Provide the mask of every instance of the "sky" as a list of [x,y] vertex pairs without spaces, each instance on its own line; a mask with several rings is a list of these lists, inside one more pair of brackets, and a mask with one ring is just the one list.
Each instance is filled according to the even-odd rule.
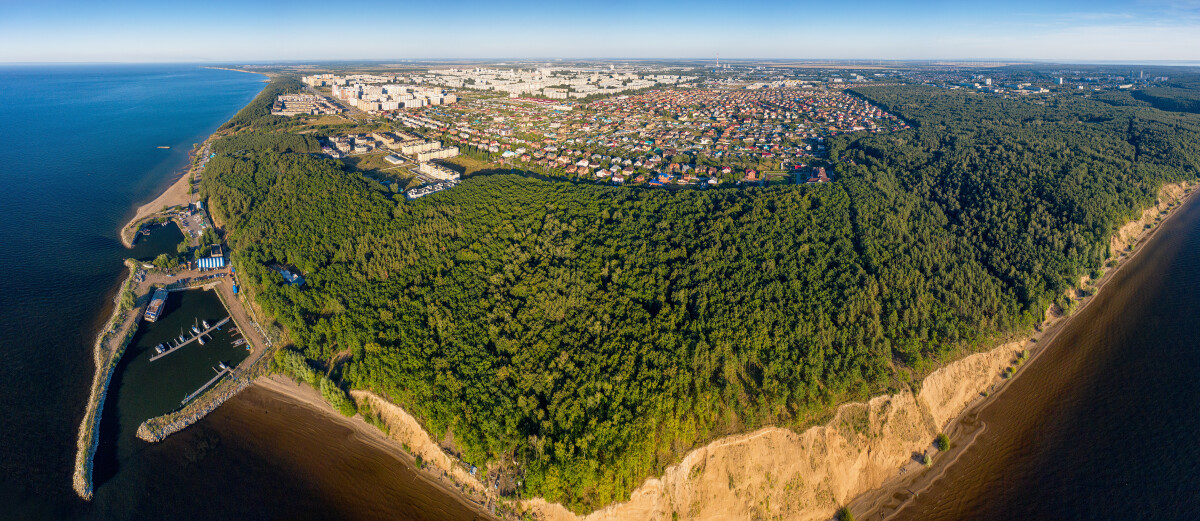
[[773,0],[636,2],[632,1],[533,1],[505,2],[458,0],[407,2],[380,0],[369,2],[222,0],[195,2],[112,0],[0,0],[0,62],[201,62],[232,63],[351,60],[558,58],[715,58],[848,59],[950,59],[1082,61],[1200,61],[1200,0],[1065,1],[1029,0],[973,1],[779,1]]

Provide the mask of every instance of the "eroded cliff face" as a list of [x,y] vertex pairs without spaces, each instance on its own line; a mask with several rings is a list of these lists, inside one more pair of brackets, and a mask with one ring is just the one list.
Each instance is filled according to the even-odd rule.
[[[1003,372],[1029,344],[1025,342],[1014,342],[952,362],[925,377],[917,394],[908,391],[877,397],[865,403],[848,403],[839,407],[830,423],[800,432],[774,427],[716,440],[687,454],[680,463],[667,468],[663,476],[646,480],[626,502],[616,503],[581,517],[561,505],[536,498],[520,502],[523,509],[547,521],[738,520],[754,519],[827,520],[854,497],[877,488],[930,447],[935,437],[1000,381]],[[1187,183],[1166,185],[1159,191],[1158,204],[1144,211],[1140,218],[1121,227],[1110,241],[1112,258],[1139,240],[1191,189]],[[392,435],[416,447],[425,447],[424,453],[438,465],[456,466],[442,455],[414,419],[395,406],[375,397],[377,407],[388,412],[388,423],[400,427]],[[1047,310],[1048,325],[1062,317]],[[464,481],[478,487],[478,483],[464,475]]]
[[469,495],[476,494],[487,494],[487,487],[472,475],[461,465],[444,452],[412,415],[402,408],[372,393],[354,389],[350,394],[359,405],[367,404],[387,425],[389,429],[388,437],[403,444],[405,450],[414,456],[420,456],[424,463],[446,472],[456,484],[460,485],[460,491]]
[[1159,218],[1165,214],[1169,207],[1181,199],[1188,192],[1189,184],[1185,182],[1165,185],[1159,191],[1157,198],[1158,203],[1154,206],[1147,208],[1137,220],[1131,221],[1120,228],[1110,241],[1110,256],[1115,256],[1129,246],[1139,240],[1146,230],[1148,225],[1153,225]]
[[879,487],[901,467],[928,448],[938,433],[1000,379],[1001,371],[1010,365],[1025,345],[1014,343],[955,361],[927,376],[918,395],[908,391],[877,397],[866,403],[851,403],[840,406],[831,422],[799,433],[781,428],[765,428],[751,433],[719,439],[688,454],[679,464],[669,467],[661,478],[650,479],[633,492],[629,502],[611,505],[586,516],[576,516],[562,506],[535,499],[524,502],[524,506],[545,519],[555,521],[582,520],[594,521],[639,520],[739,520],[763,518],[805,520],[829,519],[839,507],[861,493]]

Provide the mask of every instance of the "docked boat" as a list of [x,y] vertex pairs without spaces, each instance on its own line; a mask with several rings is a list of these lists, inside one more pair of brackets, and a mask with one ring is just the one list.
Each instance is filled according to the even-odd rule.
[[200,345],[205,345],[206,343],[205,337],[202,334],[200,337],[199,335],[198,341]]
[[206,321],[208,320],[202,320],[201,323],[203,327],[205,330],[210,329],[210,324]]
[[223,362],[219,362],[218,367],[219,369],[224,370],[229,370],[230,368]]
[[164,344],[162,343],[161,343],[154,347],[156,353],[160,354],[164,352],[166,349]]
[[198,335],[201,331],[200,330],[196,325],[192,326],[191,330],[193,333]]

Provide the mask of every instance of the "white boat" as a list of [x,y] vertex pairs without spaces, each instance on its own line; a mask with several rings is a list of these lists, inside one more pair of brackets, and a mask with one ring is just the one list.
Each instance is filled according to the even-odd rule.
[[198,334],[200,333],[200,329],[196,326],[194,325],[191,329],[194,334]]
[[206,341],[204,336],[202,334],[200,337],[199,335],[198,341],[200,345],[205,345]]
[[164,352],[165,351],[164,344],[160,343],[154,348],[157,353],[160,354]]
[[203,327],[205,330],[210,329],[210,326],[207,320],[202,320],[201,323]]

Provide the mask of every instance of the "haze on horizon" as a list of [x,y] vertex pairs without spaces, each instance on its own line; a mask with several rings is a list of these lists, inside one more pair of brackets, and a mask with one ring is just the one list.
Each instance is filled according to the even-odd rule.
[[219,0],[201,4],[120,0],[109,2],[62,0],[31,2],[0,0],[0,62],[215,62],[499,58],[708,58],[720,54],[721,58],[854,59],[983,59],[1081,61],[1200,61],[1200,0],[1082,1],[1049,2],[1030,0],[985,3],[933,1],[893,2],[870,0],[847,6],[839,2],[756,0],[738,3],[665,1],[649,5],[628,0],[571,2],[523,1],[501,5],[471,0],[358,4],[352,9],[338,9],[336,4],[306,0],[291,1]]

